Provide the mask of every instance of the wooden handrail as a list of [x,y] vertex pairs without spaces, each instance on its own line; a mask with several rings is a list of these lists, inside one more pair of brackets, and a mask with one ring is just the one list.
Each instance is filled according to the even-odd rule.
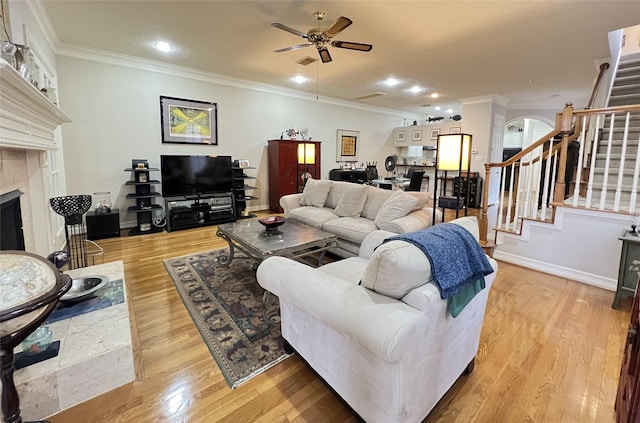
[[591,109],[592,106],[599,87],[600,83],[605,71],[610,67],[610,63],[602,63],[599,68],[600,70],[595,83],[594,86],[591,96],[588,103],[586,107],[586,109]]

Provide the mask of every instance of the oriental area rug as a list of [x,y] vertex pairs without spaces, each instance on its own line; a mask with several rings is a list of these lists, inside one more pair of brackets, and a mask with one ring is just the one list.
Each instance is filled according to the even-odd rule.
[[218,257],[229,252],[225,248],[211,251],[164,260],[164,264],[174,283],[180,296],[228,384],[233,389],[288,357],[284,350],[281,334],[279,302],[271,295],[265,306],[262,301],[264,290],[257,282],[251,266],[254,260],[235,258],[229,267],[218,264]]

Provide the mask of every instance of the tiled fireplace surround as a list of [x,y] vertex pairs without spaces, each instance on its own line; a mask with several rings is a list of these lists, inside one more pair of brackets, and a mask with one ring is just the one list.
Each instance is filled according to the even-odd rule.
[[[41,419],[131,381],[135,378],[129,315],[129,303],[124,303],[54,323],[50,326],[55,338],[61,341],[60,353],[58,357],[15,371],[14,378],[20,397],[22,418]],[[50,171],[47,151],[57,149],[54,135],[60,125],[71,120],[33,86],[26,81],[5,61],[0,58],[0,195],[18,189],[23,192],[20,201],[26,250],[44,256],[63,245],[56,234],[59,228],[52,228],[48,200],[51,196],[48,179]],[[74,277],[95,274],[104,275],[112,279],[125,279],[121,261],[65,272]]]

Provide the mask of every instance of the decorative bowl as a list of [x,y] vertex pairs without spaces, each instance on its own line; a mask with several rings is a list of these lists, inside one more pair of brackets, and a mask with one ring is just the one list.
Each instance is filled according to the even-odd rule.
[[273,216],[265,218],[259,219],[257,220],[265,227],[267,231],[275,231],[279,226],[283,225],[286,221],[286,219],[282,217],[276,216]]
[[108,281],[108,277],[100,275],[92,275],[72,280],[72,285],[69,291],[60,298],[61,301],[74,302],[82,301],[90,298],[96,291],[104,286]]

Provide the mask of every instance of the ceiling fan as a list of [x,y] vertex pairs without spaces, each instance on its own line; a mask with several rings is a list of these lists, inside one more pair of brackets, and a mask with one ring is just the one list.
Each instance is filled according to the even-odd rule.
[[292,46],[274,50],[274,52],[283,52],[303,48],[314,45],[318,51],[320,57],[323,63],[331,62],[332,59],[328,49],[328,45],[338,48],[368,52],[374,47],[370,44],[333,40],[331,39],[353,23],[350,19],[342,16],[338,18],[326,28],[322,28],[322,22],[325,16],[325,12],[315,12],[314,15],[318,22],[318,27],[310,29],[305,33],[287,26],[280,23],[272,23],[271,26],[300,36],[309,42]]

